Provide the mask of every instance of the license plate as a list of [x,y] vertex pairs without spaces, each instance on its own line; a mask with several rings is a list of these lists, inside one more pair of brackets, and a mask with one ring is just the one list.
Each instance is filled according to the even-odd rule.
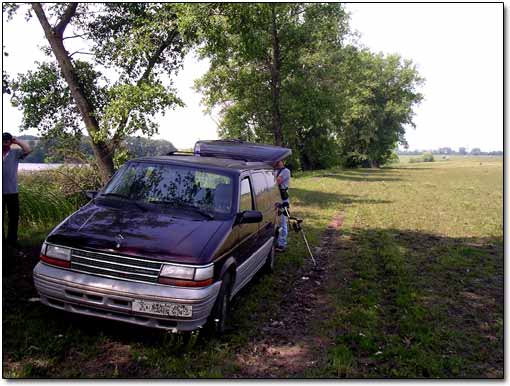
[[134,300],[132,303],[132,310],[137,312],[141,312],[154,314],[167,316],[190,317],[192,316],[192,305],[170,303],[160,302],[155,302],[140,300]]

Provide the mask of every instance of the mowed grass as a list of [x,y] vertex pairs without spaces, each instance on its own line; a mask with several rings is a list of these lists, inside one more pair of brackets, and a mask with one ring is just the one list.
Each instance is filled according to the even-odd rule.
[[[293,213],[305,219],[304,228],[312,247],[320,243],[321,235],[334,216],[341,214],[343,224],[333,245],[328,297],[337,310],[328,319],[318,321],[313,333],[319,333],[332,343],[328,353],[303,375],[310,377],[503,377],[503,185],[502,158],[482,158],[475,157],[429,163],[411,164],[403,163],[379,170],[326,170],[296,174],[292,184],[291,195]],[[231,332],[220,338],[203,334],[177,335],[67,314],[28,300],[36,295],[29,272],[37,260],[38,239],[27,231],[23,243],[34,247],[25,250],[26,256],[6,268],[4,260],[3,345],[4,377],[168,377],[191,378],[235,377],[241,374],[242,366],[237,359],[237,353],[264,331],[260,328],[273,318],[307,258],[305,246],[299,234],[291,233],[289,251],[279,256],[274,276],[258,276],[235,300]]]
[[[503,377],[503,185],[502,158],[474,158],[408,165],[402,163],[393,168],[374,170],[339,171],[303,179],[313,186],[314,182],[328,185],[332,191],[341,192],[341,196],[352,195],[354,204],[346,207],[334,275],[330,283],[332,300],[338,309],[336,315],[325,323],[325,330],[334,336],[335,342],[328,357],[330,376],[356,377]],[[329,374],[322,369],[317,375]]]

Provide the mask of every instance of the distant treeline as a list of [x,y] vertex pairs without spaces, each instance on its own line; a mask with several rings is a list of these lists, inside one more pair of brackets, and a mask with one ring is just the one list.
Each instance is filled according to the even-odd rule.
[[[33,151],[21,162],[30,163],[48,163],[71,162],[79,162],[79,160],[64,156],[62,152],[56,151],[61,145],[58,139],[47,138],[30,135],[22,135],[16,137],[27,142]],[[138,137],[129,137],[124,140],[124,144],[129,154],[129,158],[133,158],[145,156],[163,155],[176,149],[171,142],[164,140],[157,140]],[[87,157],[93,158],[94,156],[91,144],[90,138],[85,136],[80,139],[79,151]]]
[[483,151],[479,148],[474,148],[469,151],[464,147],[459,147],[457,152],[449,147],[445,147],[433,150],[398,150],[396,155],[422,155],[424,152],[441,155],[491,155],[502,156],[504,151],[491,151],[489,152]]

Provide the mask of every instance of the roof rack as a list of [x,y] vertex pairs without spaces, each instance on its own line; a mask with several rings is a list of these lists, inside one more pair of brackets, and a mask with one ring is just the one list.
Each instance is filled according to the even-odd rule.
[[[207,141],[208,142],[212,142],[219,143],[223,142],[232,143],[249,143],[240,139],[219,139],[221,140]],[[200,142],[199,140],[198,142]]]
[[191,151],[184,151],[174,150],[176,151],[171,151],[166,154],[167,156],[176,155],[185,155],[190,156],[195,155],[195,153]]
[[[247,163],[254,162],[241,156],[226,156],[225,154],[219,153],[209,153],[205,156],[209,157],[229,159],[238,161],[242,161]],[[165,154],[167,156],[179,155],[190,156],[194,156],[199,155],[194,152],[190,151],[184,151],[174,150],[176,151],[171,151]],[[238,141],[231,140],[227,140],[230,142],[236,142]],[[239,143],[241,142],[240,140]]]

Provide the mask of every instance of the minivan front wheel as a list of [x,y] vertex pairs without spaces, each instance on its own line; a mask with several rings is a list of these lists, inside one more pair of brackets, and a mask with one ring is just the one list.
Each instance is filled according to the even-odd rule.
[[226,273],[223,278],[221,287],[210,317],[209,323],[211,331],[218,335],[225,333],[229,317],[230,308],[231,286],[232,282],[231,275],[232,274]]

